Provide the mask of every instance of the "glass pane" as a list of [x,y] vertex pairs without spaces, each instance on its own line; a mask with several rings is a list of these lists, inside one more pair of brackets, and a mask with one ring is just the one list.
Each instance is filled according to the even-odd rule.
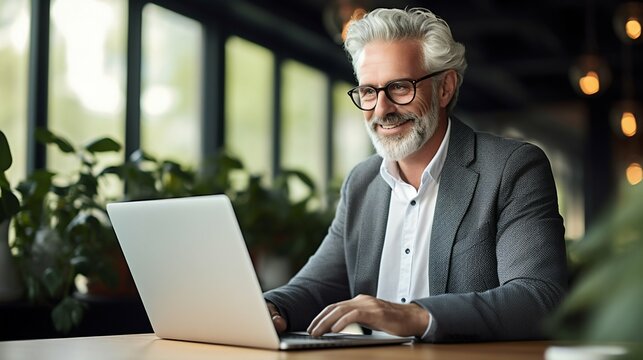
[[273,98],[272,94],[274,57],[270,51],[253,43],[237,37],[231,37],[226,43],[225,107],[226,111],[225,138],[227,150],[242,160],[247,169],[254,173],[263,174],[269,176],[271,172],[272,136],[272,128],[271,123],[273,108]]
[[0,106],[0,128],[5,134],[9,143],[13,159],[13,164],[6,174],[10,183],[14,188],[20,180],[24,179],[26,172],[27,137],[26,133],[27,125],[27,86],[28,58],[29,50],[28,45],[30,21],[28,0],[2,0],[0,4],[0,80],[0,98],[2,102]]
[[[312,177],[320,191],[325,190],[325,158],[327,105],[326,101],[328,81],[325,75],[319,71],[295,61],[285,61],[283,67],[283,102],[282,145],[282,168],[301,170]],[[300,195],[303,188],[293,187],[293,195],[296,199]]]
[[[70,140],[72,144],[79,146],[103,136],[108,136],[122,144],[124,140],[125,61],[126,43],[127,5],[125,0],[52,0],[51,6],[50,84],[49,97],[49,127],[53,132]],[[49,168],[63,175],[70,174],[78,170],[80,164],[77,158],[67,154],[63,154],[54,147],[49,147],[47,156]],[[100,164],[121,162],[123,153],[109,153],[100,155]]]
[[200,136],[201,99],[200,92],[201,87],[202,29],[198,22],[175,13],[158,6],[149,4],[145,6],[143,13],[142,46],[141,130],[141,147],[156,158],[173,160],[185,165],[196,167],[200,160],[201,141]]
[[356,164],[368,157],[372,152],[372,146],[364,125],[364,119],[360,110],[354,105],[346,93],[354,86],[344,82],[334,84],[333,90],[334,111],[333,122],[333,157],[334,161],[333,178],[333,182],[340,182]]

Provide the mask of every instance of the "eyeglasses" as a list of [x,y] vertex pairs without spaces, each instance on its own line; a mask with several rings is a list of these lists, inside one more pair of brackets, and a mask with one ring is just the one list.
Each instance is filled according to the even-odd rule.
[[351,98],[354,104],[360,109],[364,111],[370,111],[376,108],[379,91],[384,91],[387,98],[392,102],[398,105],[406,105],[410,103],[414,100],[416,93],[416,85],[421,81],[439,75],[448,69],[434,72],[415,80],[405,79],[394,80],[379,88],[371,86],[358,86],[348,91],[348,94]]

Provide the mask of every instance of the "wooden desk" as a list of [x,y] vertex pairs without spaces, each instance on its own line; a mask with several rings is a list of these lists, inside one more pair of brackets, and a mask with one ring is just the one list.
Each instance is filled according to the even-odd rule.
[[408,359],[437,360],[443,359],[458,360],[501,360],[505,359],[542,360],[545,349],[550,343],[545,341],[462,344],[445,345],[423,344],[382,346],[355,348],[290,351],[274,351],[167,340],[162,340],[151,334],[139,334],[78,338],[32,340],[0,342],[0,360],[65,360],[86,359],[99,360],[142,359],[166,360],[235,359],[265,359],[270,360],[309,359],[331,359],[335,360],[350,359],[364,359],[368,360],[387,359],[403,360]]

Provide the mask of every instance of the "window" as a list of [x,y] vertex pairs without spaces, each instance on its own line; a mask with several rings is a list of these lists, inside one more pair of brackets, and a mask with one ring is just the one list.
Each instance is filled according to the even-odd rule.
[[[320,191],[325,190],[325,164],[327,104],[326,97],[328,82],[327,77],[319,71],[292,60],[284,61],[282,72],[283,79],[282,98],[283,115],[282,132],[282,168],[300,170],[312,177]],[[293,196],[297,197],[299,191],[297,187],[293,187]]]
[[0,80],[0,98],[2,102],[0,109],[0,127],[7,137],[11,149],[13,160],[12,166],[7,173],[8,179],[12,186],[16,186],[18,182],[24,178],[26,173],[27,151],[27,97],[28,47],[30,20],[28,0],[2,0],[0,4]]
[[225,138],[227,150],[241,159],[249,172],[265,175],[271,175],[272,146],[273,82],[274,57],[270,51],[262,47],[238,37],[232,37],[226,41],[225,107],[226,113]]
[[141,120],[141,148],[159,159],[169,159],[195,168],[201,160],[201,127],[201,90],[202,28],[198,22],[152,4],[147,4],[143,11],[142,46]]
[[371,142],[364,126],[364,120],[361,112],[352,102],[346,93],[354,86],[344,82],[340,82],[335,84],[333,88],[333,101],[334,105],[333,128],[333,158],[334,170],[333,168],[334,181],[341,181],[356,164],[365,159],[372,153],[372,149]]
[[[69,139],[74,145],[81,145],[102,136],[108,136],[122,144],[124,140],[125,76],[126,22],[126,0],[54,0],[51,4],[50,83],[49,100],[49,121],[48,126],[54,133]],[[79,166],[78,159],[50,148],[48,152],[48,167],[62,175],[77,170]],[[100,158],[105,162],[116,162],[122,159],[123,154],[106,154]]]

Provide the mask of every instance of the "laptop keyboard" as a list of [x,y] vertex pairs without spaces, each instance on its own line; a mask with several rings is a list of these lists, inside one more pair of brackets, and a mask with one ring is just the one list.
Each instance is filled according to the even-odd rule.
[[282,339],[301,339],[316,340],[339,341],[343,340],[350,341],[355,339],[354,335],[352,336],[348,334],[335,333],[331,333],[320,336],[314,336],[304,333],[288,333],[281,336]]

